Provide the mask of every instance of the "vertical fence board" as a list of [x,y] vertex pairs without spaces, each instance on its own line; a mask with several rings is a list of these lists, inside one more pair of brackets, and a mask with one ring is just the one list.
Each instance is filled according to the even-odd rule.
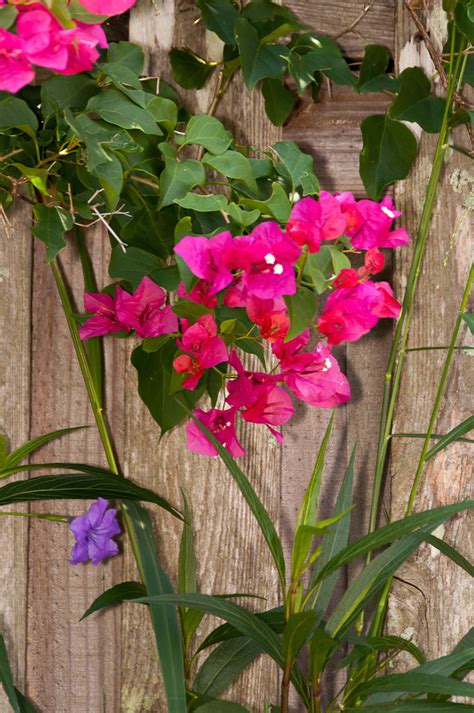
[[[467,160],[458,153],[449,152],[443,173],[418,291],[408,347],[449,345],[471,261],[472,216],[468,207],[474,181]],[[410,635],[430,658],[447,654],[471,625],[472,586],[467,574],[430,546],[424,544],[400,572],[390,601],[389,626],[392,633]],[[395,432],[425,432],[433,404],[446,351],[420,351],[408,353],[397,411]],[[469,444],[455,443],[428,463],[414,508],[419,511],[466,499],[472,494],[472,461]],[[452,365],[435,432],[445,433],[472,413],[472,362],[469,353],[457,352]],[[397,187],[398,200],[413,234],[418,224],[437,137],[423,136],[417,162],[409,178]],[[395,519],[403,515],[421,447],[419,440],[394,439],[392,449],[391,483],[392,515]],[[421,64],[428,75],[435,71],[417,40],[416,30],[401,2],[397,25],[397,55],[401,70],[406,65]],[[472,516],[455,517],[435,534],[468,556],[472,549]],[[437,48],[442,47],[443,15],[440,3],[433,3],[423,15]],[[397,254],[396,273],[399,291],[406,281],[411,249]],[[469,341],[467,324],[461,329],[461,341]],[[457,133],[456,143],[464,143],[464,129]]]
[[[118,710],[119,672],[116,653],[119,639],[117,612],[113,610],[82,622],[78,619],[95,597],[120,578],[121,563],[120,558],[98,568],[80,565],[73,567],[69,562],[72,537],[65,525],[34,520],[30,527],[28,595],[27,692],[40,710],[57,713],[106,711],[112,713]],[[34,249],[32,384],[31,431],[33,437],[67,425],[90,425],[91,427],[50,444],[40,451],[36,460],[40,462],[63,461],[80,461],[103,465],[104,461],[82,379],[75,357],[50,269],[46,264],[44,246],[37,242]],[[82,309],[81,270],[78,255],[71,245],[62,255],[63,272],[73,282],[78,311]],[[109,379],[109,411],[114,415],[118,429],[123,419],[121,379],[123,371],[120,367],[118,378]],[[93,232],[91,246],[99,282],[103,281],[100,268],[107,264],[108,242],[102,230]],[[32,503],[31,511],[81,514],[89,502]],[[108,359],[112,372],[114,360]]]
[[[11,448],[15,448],[28,439],[29,429],[30,388],[31,270],[31,213],[29,207],[20,203],[6,217],[0,216],[0,338],[2,361],[0,381],[0,431],[7,436]],[[2,517],[0,521],[0,550],[2,554],[0,561],[0,630],[5,637],[15,682],[22,689],[25,682],[26,641],[26,595],[28,527],[26,518]],[[0,690],[0,709],[6,710],[7,703],[2,690]],[[12,509],[27,512],[27,507],[19,506]]]

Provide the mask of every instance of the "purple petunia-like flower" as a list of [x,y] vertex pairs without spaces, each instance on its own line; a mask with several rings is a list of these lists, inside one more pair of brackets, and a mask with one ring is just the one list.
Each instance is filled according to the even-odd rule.
[[119,551],[117,543],[111,538],[120,534],[121,530],[116,518],[117,512],[115,508],[109,508],[109,502],[101,497],[89,507],[86,513],[72,519],[69,526],[76,539],[76,543],[71,550],[71,563],[75,565],[91,560],[93,565],[97,565],[106,558],[116,555]]

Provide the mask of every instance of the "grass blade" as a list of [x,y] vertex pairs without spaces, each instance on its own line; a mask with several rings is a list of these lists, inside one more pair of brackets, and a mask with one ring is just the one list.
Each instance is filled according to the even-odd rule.
[[435,445],[428,451],[425,458],[425,462],[432,458],[439,452],[455,441],[461,439],[465,434],[474,429],[474,416],[471,416],[465,420],[439,439]]
[[81,621],[89,616],[93,613],[103,608],[116,605],[124,602],[128,602],[134,599],[148,595],[145,587],[141,582],[127,581],[116,585],[110,588],[97,597],[83,615],[80,620]]
[[10,453],[7,457],[4,463],[4,468],[7,469],[11,468],[17,465],[36,450],[50,441],[55,440],[65,435],[88,427],[89,426],[80,426],[56,430],[38,437],[27,442]]
[[222,643],[215,649],[211,653],[204,662],[197,673],[192,686],[194,692],[202,695],[217,696],[224,692],[234,679],[258,657],[262,652],[261,646],[248,638],[239,636],[239,637]]
[[150,614],[154,631],[167,698],[168,713],[186,713],[186,692],[181,633],[178,623],[175,607],[155,600],[162,595],[173,595],[174,591],[170,581],[160,564],[156,549],[156,544],[150,515],[147,510],[136,503],[130,502],[125,502],[121,505],[130,517],[130,535],[136,544],[135,551],[139,553],[139,559],[138,563],[142,580],[148,593]]

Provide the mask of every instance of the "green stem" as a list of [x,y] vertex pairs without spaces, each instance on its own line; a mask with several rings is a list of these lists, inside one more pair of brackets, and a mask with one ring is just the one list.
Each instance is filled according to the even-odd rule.
[[413,482],[406,510],[405,517],[411,516],[416,495],[426,461],[426,457],[430,447],[430,442],[438,415],[441,402],[444,392],[448,375],[450,369],[459,332],[463,319],[463,315],[466,310],[468,300],[472,289],[472,285],[474,278],[474,266],[471,267],[458,314],[443,368],[428,426],[417,468]]
[[0,511],[0,516],[5,516],[24,517],[36,519],[47,520],[49,521],[67,523],[71,519],[67,516],[51,514],[25,513],[13,511]]
[[[73,346],[82,375],[98,430],[105,455],[110,470],[117,475],[120,475],[118,464],[115,456],[108,425],[105,418],[100,398],[97,392],[94,380],[83,344],[80,337],[72,306],[59,266],[56,258],[50,264],[70,334]],[[143,568],[131,520],[125,508],[121,506],[124,524],[131,543],[132,549],[141,578],[143,580]]]

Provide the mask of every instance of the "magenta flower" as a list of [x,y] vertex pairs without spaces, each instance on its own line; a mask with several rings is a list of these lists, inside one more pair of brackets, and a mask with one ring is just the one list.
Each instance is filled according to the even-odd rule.
[[[211,431],[216,438],[229,452],[234,458],[244,455],[244,451],[237,438],[235,430],[235,419],[236,413],[234,409],[220,410],[216,409],[212,409],[207,412],[201,409],[195,409],[194,415],[207,429]],[[189,421],[186,427],[187,443],[187,448],[191,451],[202,455],[217,456],[218,454],[216,449],[199,428],[194,421]]]
[[241,288],[248,296],[253,296],[263,299],[274,299],[283,295],[296,294],[296,283],[294,271],[294,266],[301,252],[295,245],[280,229],[276,222],[264,222],[256,227],[250,235],[236,237],[233,241],[233,245],[224,252],[223,260],[228,269],[242,271]]
[[203,374],[205,369],[215,366],[228,360],[227,348],[223,339],[217,335],[217,326],[213,316],[209,314],[201,317],[191,326],[186,318],[181,320],[182,330],[182,339],[177,341],[178,346],[184,353],[173,360],[174,369],[179,373],[188,375],[182,385],[189,390],[194,390]]
[[229,285],[233,279],[233,275],[223,263],[223,255],[227,249],[232,247],[233,241],[230,232],[225,231],[211,238],[188,236],[179,241],[174,250],[184,261],[193,274],[208,284],[207,295],[214,295]]
[[84,306],[87,312],[93,313],[93,316],[89,318],[85,324],[81,325],[79,331],[81,339],[86,339],[114,333],[124,330],[129,331],[129,329],[125,324],[121,324],[117,318],[114,298],[107,294],[95,293],[84,293]]
[[120,534],[121,530],[116,518],[117,512],[114,508],[109,508],[109,502],[101,497],[89,507],[86,513],[72,519],[69,526],[75,537],[76,541],[71,553],[71,563],[75,565],[91,560],[93,565],[97,565],[103,560],[118,554],[119,549],[117,543],[111,538]]
[[287,343],[281,342],[273,345],[273,352],[280,360],[281,373],[279,377],[283,379],[292,392],[300,399],[312,405],[323,408],[332,408],[342,403],[349,401],[351,396],[350,386],[346,376],[341,371],[336,359],[332,356],[330,347],[319,343],[313,352],[301,352],[309,340],[309,332],[307,329],[303,334]]
[[144,338],[156,337],[166,334],[170,334],[178,331],[178,321],[177,317],[169,305],[165,305],[166,292],[152,280],[145,275],[132,296],[118,285],[115,300],[116,317],[120,324],[125,325],[127,330],[134,329],[139,337]]
[[342,194],[338,199],[347,222],[346,233],[351,239],[352,244],[356,249],[385,248],[394,248],[405,244],[410,240],[407,231],[401,228],[390,231],[393,221],[402,214],[396,210],[390,197],[386,197],[379,203],[369,200],[363,200],[356,202],[351,194]]
[[15,35],[0,27],[0,90],[15,93],[34,79],[34,71],[28,59],[25,54],[23,40]]
[[226,400],[233,408],[239,409],[244,420],[250,422],[266,425],[281,443],[281,434],[274,430],[272,426],[285,424],[294,413],[294,408],[290,397],[284,389],[277,385],[277,376],[258,372],[246,371],[237,355],[234,349],[228,362],[237,370],[237,378],[230,380],[227,385],[228,393]]
[[98,25],[88,25],[78,22],[76,27],[65,30],[48,9],[40,5],[21,7],[17,23],[17,30],[19,37],[23,40],[25,55],[30,62],[36,65],[49,68],[62,74],[72,74],[91,69],[100,55],[95,46],[108,47],[107,42],[103,29]]
[[135,4],[136,0],[79,0],[80,4],[87,10],[92,13],[108,16],[113,15],[117,15],[125,12]]
[[192,302],[204,305],[210,309],[214,309],[218,304],[217,298],[214,294],[210,294],[212,287],[211,283],[210,283],[205,280],[198,280],[189,292],[187,292],[184,283],[180,283],[177,290],[177,294],[179,298],[188,300]]
[[329,240],[338,238],[344,233],[346,226],[346,221],[342,212],[340,204],[337,199],[326,191],[321,191],[318,201],[308,197],[298,201],[293,208],[285,231],[298,246],[307,245],[310,253],[319,251],[322,240]]
[[374,327],[380,317],[395,317],[399,315],[400,305],[395,299],[389,284],[384,282],[374,283],[368,280],[351,287],[345,287],[337,289],[330,295],[318,323],[318,330],[327,337],[329,344],[336,345],[343,341],[356,341]]

